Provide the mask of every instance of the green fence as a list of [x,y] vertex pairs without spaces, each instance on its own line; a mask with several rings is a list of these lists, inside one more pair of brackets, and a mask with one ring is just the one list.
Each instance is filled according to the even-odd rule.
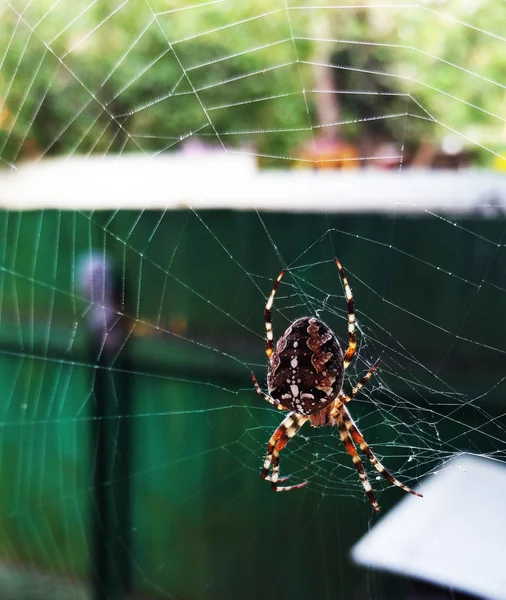
[[[504,376],[504,295],[503,219],[468,218],[450,226],[447,219],[368,216],[265,214],[225,212],[118,212],[86,213],[48,211],[32,213],[5,212],[0,215],[1,297],[0,421],[1,429],[0,554],[6,562],[87,581],[93,561],[89,522],[95,495],[92,470],[95,445],[92,434],[97,368],[110,378],[110,403],[121,405],[119,382],[126,372],[120,357],[128,353],[128,388],[133,406],[128,414],[114,413],[111,432],[124,419],[132,424],[133,463],[127,480],[132,502],[130,555],[136,592],[174,598],[281,598],[392,597],[379,580],[350,565],[347,556],[350,547],[375,521],[334,431],[306,431],[282,459],[282,470],[297,480],[308,477],[310,486],[295,493],[274,495],[258,476],[266,442],[281,416],[258,399],[251,387],[250,368],[264,383],[263,305],[281,265],[279,255],[296,269],[285,277],[274,308],[275,336],[303,311],[315,308],[344,340],[346,304],[332,259],[336,254],[349,272],[362,329],[360,359],[351,375],[353,381],[377,355],[383,358],[379,382],[351,409],[380,455],[405,478],[425,475],[456,451],[501,453],[503,387],[494,385]],[[129,339],[106,368],[89,351],[88,302],[79,286],[79,263],[93,251],[115,260],[123,286],[118,313],[125,314]],[[379,498],[384,510],[400,499],[400,491],[388,489]],[[116,481],[113,464],[108,483],[112,489],[126,483]],[[110,541],[121,552],[123,540],[116,538]],[[411,468],[407,448],[416,450]],[[387,487],[373,478],[375,490]]]

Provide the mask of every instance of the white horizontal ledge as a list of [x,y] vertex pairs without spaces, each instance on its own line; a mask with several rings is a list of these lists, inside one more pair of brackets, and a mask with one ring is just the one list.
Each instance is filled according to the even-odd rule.
[[309,169],[257,170],[254,156],[210,152],[203,154],[169,154],[152,158],[138,155],[78,157],[50,159],[20,165],[17,169],[0,170],[0,207],[21,210],[49,208],[88,210],[93,209],[222,209],[290,212],[357,213],[394,213],[419,214],[425,211],[464,214],[493,214],[506,211],[506,175],[497,172],[472,170],[453,171],[405,170],[401,172],[370,169],[350,171],[313,171]]

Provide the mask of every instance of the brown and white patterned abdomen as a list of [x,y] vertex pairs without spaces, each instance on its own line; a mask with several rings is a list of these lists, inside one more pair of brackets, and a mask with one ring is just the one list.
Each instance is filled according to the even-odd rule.
[[278,341],[275,349],[270,359],[267,379],[269,394],[288,409],[302,415],[309,415],[317,413],[327,406],[336,398],[342,387],[344,374],[342,350],[336,337],[325,323],[314,317],[303,317],[292,323]]

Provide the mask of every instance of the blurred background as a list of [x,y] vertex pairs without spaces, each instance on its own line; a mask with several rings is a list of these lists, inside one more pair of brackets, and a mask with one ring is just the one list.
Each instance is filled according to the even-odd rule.
[[[380,357],[380,368],[349,409],[374,451],[401,481],[416,488],[452,468],[471,494],[474,479],[457,461],[465,452],[501,465],[506,461],[505,360],[506,62],[506,10],[501,0],[386,3],[279,0],[0,0],[0,598],[181,599],[269,598],[368,599],[455,597],[467,587],[436,589],[416,582],[413,573],[392,575],[353,563],[349,549],[380,520],[366,500],[357,474],[334,429],[303,429],[281,454],[281,473],[309,486],[287,494],[273,494],[259,475],[268,439],[283,417],[252,389],[251,370],[266,390],[263,308],[279,270],[287,269],[272,311],[275,340],[298,317],[310,314],[322,318],[346,345],[347,315],[345,296],[332,259],[337,255],[348,274],[357,307],[359,350],[344,383],[348,391]],[[385,516],[404,496],[368,470]],[[442,524],[448,514],[416,497],[415,514]],[[497,545],[486,550],[500,556],[506,549]]]

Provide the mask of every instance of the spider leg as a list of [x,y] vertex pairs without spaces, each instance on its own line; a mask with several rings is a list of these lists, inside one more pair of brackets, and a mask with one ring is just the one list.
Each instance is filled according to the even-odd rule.
[[359,383],[354,386],[350,394],[346,395],[341,391],[338,396],[334,402],[334,405],[331,411],[331,417],[337,418],[339,412],[343,404],[350,402],[355,396],[364,386],[371,377],[373,373],[376,369],[380,361],[379,362],[379,358],[371,367],[366,375],[361,379]]
[[254,373],[252,371],[251,375],[255,389],[258,395],[265,400],[275,407],[279,410],[288,410],[283,406],[279,402],[263,392],[260,387],[257,381]]
[[404,485],[391,475],[376,457],[364,439],[354,422],[346,407],[343,407],[342,414],[342,419],[347,430],[351,435],[353,440],[359,447],[379,473],[392,484],[402,489],[406,492],[423,498],[422,494],[421,494]]
[[[261,477],[271,482],[272,491],[280,492],[300,488],[306,486],[307,482],[302,483],[290,486],[279,487],[278,483],[286,480],[287,478],[279,478],[279,452],[285,447],[288,442],[298,431],[309,418],[292,412],[287,415],[287,416],[277,428],[268,442],[267,453],[261,473]],[[267,475],[272,465],[272,475]]]
[[355,324],[356,320],[355,315],[355,307],[353,295],[343,268],[336,257],[334,261],[339,271],[345,291],[347,301],[348,315],[348,347],[344,357],[344,369],[347,369],[356,351],[357,346],[355,330]]
[[266,354],[269,360],[271,356],[273,351],[273,334],[271,318],[271,310],[276,292],[280,281],[286,271],[282,270],[274,283],[272,290],[265,307],[264,312],[264,316],[266,331]]
[[344,445],[346,450],[351,457],[355,467],[358,472],[360,480],[363,486],[368,499],[376,511],[380,512],[380,508],[367,476],[361,460],[358,454],[356,447],[345,424],[340,417],[337,422],[338,427],[341,440]]

